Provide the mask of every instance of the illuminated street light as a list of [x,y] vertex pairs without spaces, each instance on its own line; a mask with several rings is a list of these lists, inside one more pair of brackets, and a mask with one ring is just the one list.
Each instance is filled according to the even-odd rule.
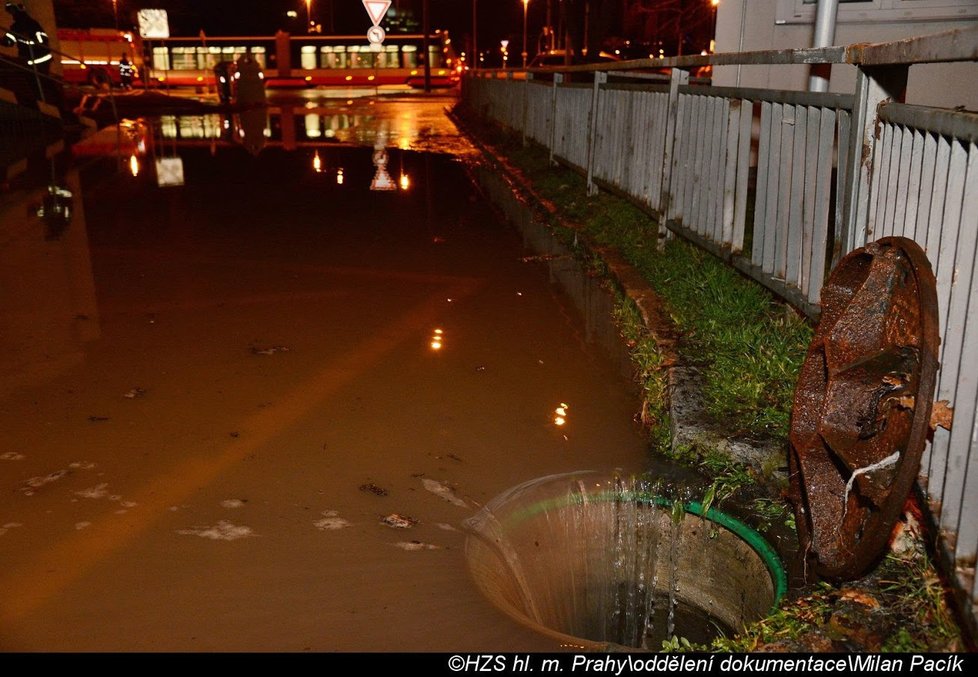
[[717,21],[717,10],[721,0],[709,0],[712,7],[712,37],[710,47],[710,53],[715,53]]
[[529,0],[522,0],[524,8],[523,25],[523,38],[522,61],[522,66],[525,70],[527,66],[527,59],[528,55],[527,46],[527,13]]
[[119,29],[118,10],[118,0],[112,0],[113,11],[115,24],[115,28],[118,32]]
[[313,28],[314,24],[311,18],[311,8],[312,0],[305,0],[306,7],[307,13],[307,32],[313,32]]
[[508,48],[509,40],[505,39],[500,41],[502,57],[503,64],[503,68],[507,68],[508,52]]

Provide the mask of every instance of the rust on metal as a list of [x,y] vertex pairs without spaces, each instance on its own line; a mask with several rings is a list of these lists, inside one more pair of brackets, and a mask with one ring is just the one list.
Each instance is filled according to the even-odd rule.
[[864,573],[881,555],[917,475],[930,425],[939,341],[935,279],[929,262],[920,247],[907,238],[891,237],[872,242],[842,258],[822,290],[822,316],[800,373],[793,406],[790,439],[791,496],[795,506],[800,543],[807,570],[834,580],[852,579]]

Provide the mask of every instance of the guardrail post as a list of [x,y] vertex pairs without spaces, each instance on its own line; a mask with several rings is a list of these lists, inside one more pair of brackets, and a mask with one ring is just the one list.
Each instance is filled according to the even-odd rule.
[[665,131],[662,176],[659,211],[660,215],[657,247],[661,250],[669,234],[666,226],[673,199],[671,181],[675,142],[680,132],[678,116],[679,108],[679,87],[689,85],[689,72],[681,69],[672,68],[670,76],[669,97]]
[[557,88],[563,81],[563,73],[555,73],[553,76],[553,84],[551,98],[550,133],[549,154],[549,163],[552,167],[556,164],[554,159],[555,153],[556,130],[557,126],[556,122],[557,118]]
[[596,194],[598,190],[593,181],[594,160],[598,119],[598,111],[601,85],[607,82],[607,72],[594,71],[591,110],[589,121],[588,143],[586,167],[586,177],[587,195],[591,196]]
[[872,181],[879,104],[889,101],[904,101],[909,69],[906,65],[893,66],[858,66],[847,162],[847,179],[844,198],[844,217],[838,242],[834,248],[833,265],[845,254],[863,245],[872,238],[873,233],[867,233],[868,211]]

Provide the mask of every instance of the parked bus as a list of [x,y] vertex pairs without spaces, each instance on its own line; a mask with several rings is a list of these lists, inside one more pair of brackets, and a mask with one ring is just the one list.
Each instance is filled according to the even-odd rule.
[[119,83],[118,61],[125,52],[144,79],[143,86],[195,86],[214,84],[214,69],[218,64],[237,61],[243,54],[250,53],[262,68],[268,87],[363,86],[398,85],[424,87],[426,57],[431,87],[449,87],[457,84],[461,65],[454,52],[447,32],[437,31],[429,37],[427,58],[424,52],[424,40],[421,34],[389,34],[379,48],[372,49],[365,36],[292,35],[282,32],[272,36],[205,36],[144,39],[120,31],[67,29],[59,32],[63,52],[79,58],[63,59],[65,79],[75,83],[99,84],[107,79]]

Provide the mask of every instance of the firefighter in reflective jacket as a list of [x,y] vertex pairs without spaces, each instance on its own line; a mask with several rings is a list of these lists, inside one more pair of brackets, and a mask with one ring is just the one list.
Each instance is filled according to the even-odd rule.
[[30,66],[35,68],[45,75],[49,72],[52,56],[50,51],[49,38],[38,21],[29,15],[23,5],[10,2],[5,2],[5,9],[13,18],[13,22],[3,36],[3,45],[17,45],[18,55]]
[[131,89],[132,82],[134,74],[134,67],[129,61],[125,53],[121,58],[119,64],[119,72],[121,84],[124,89]]

